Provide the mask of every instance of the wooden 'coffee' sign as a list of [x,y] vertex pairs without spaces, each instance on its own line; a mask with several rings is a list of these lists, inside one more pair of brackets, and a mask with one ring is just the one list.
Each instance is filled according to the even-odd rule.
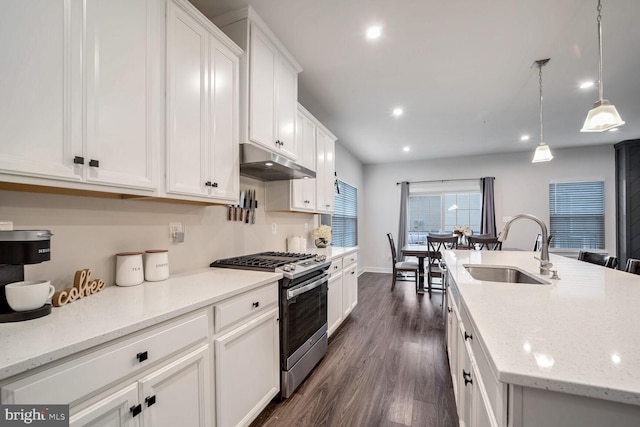
[[90,280],[91,274],[91,269],[83,269],[85,270],[76,271],[74,278],[74,283],[72,287],[59,292],[55,292],[52,298],[52,305],[58,307],[98,292],[102,290],[105,286],[103,279]]

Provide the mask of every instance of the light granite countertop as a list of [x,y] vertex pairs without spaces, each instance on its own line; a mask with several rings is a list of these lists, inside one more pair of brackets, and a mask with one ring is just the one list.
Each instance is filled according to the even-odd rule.
[[345,256],[358,251],[358,247],[339,247],[329,246],[326,248],[308,248],[305,252],[310,253],[322,255],[326,255],[328,259],[332,260],[336,258]]
[[[540,253],[509,251],[474,251],[452,250],[445,253],[444,258],[456,284],[475,330],[480,336],[498,380],[507,383],[603,399],[636,405],[640,404],[640,276],[551,254],[551,260],[561,280],[550,280],[548,276],[541,277],[538,273],[539,262],[532,257]],[[551,285],[538,285],[476,281],[464,268],[464,264],[514,266],[549,281]]]
[[181,315],[218,302],[260,286],[278,281],[283,275],[275,273],[229,269],[208,268],[187,273],[173,275],[167,280],[159,282],[146,282],[138,286],[128,287],[110,286],[100,292],[60,307],[53,307],[50,315],[29,321],[0,324],[0,380],[4,379],[75,353],[98,345]]

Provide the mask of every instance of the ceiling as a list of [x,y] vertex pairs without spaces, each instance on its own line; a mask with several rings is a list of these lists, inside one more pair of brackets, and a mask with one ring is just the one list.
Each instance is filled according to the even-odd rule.
[[[336,135],[340,143],[365,164],[512,152],[533,152],[540,139],[538,70],[530,67],[536,59],[552,58],[543,71],[544,140],[552,149],[610,144],[640,137],[640,45],[640,0],[603,0],[602,16],[604,65],[603,69],[604,97],[616,106],[626,124],[617,132],[579,133],[588,111],[598,98],[597,85],[589,89],[579,89],[579,82],[598,79],[596,0],[450,0],[437,2],[428,0],[190,0],[209,18],[251,4],[304,69],[299,76],[299,101]],[[365,38],[366,27],[374,24],[382,26],[382,36],[373,42]],[[396,119],[391,113],[398,105],[405,113]],[[524,133],[532,137],[525,143],[519,139]]]

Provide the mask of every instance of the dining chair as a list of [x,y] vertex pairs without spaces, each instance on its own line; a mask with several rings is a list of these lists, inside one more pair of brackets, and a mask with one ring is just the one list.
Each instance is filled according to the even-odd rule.
[[[542,246],[542,236],[539,232],[538,234],[535,241],[533,250],[534,252],[539,251],[541,250]],[[550,244],[552,240],[553,236],[551,235],[549,235],[548,240],[548,244]]]
[[[448,234],[444,235],[440,234],[427,234],[427,243],[429,251],[427,269],[427,275],[428,291],[431,292],[434,278],[440,278],[440,284],[443,285],[442,276],[442,272],[440,266],[442,256],[441,251],[445,249],[458,249],[458,237],[452,234]],[[437,289],[445,291],[443,286]]]
[[587,251],[580,251],[578,255],[578,260],[615,269],[618,265],[618,261],[617,257],[608,255],[604,253],[599,253]]
[[[419,266],[417,262],[405,261],[397,261],[397,254],[395,245],[392,234],[388,232],[387,236],[389,241],[391,251],[391,255],[393,271],[391,291],[395,288],[396,282],[398,279],[398,273],[403,272],[414,272],[414,277],[416,292],[418,289],[418,280]],[[406,279],[402,278],[400,280],[406,281]]]
[[488,235],[472,235],[467,237],[467,241],[470,249],[477,250],[502,250],[502,242],[497,239],[499,238],[486,234]]
[[626,264],[625,271],[631,273],[635,274],[640,275],[640,259],[628,258]]

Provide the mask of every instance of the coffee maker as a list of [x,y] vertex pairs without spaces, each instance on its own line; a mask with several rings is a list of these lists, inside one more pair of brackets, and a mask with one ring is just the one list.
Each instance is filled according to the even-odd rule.
[[28,320],[48,315],[51,311],[51,304],[46,304],[40,308],[32,310],[19,312],[13,311],[8,304],[4,288],[7,284],[24,280],[24,266],[28,264],[34,264],[50,260],[50,239],[52,235],[50,230],[14,230],[12,231],[0,231],[0,323]]

